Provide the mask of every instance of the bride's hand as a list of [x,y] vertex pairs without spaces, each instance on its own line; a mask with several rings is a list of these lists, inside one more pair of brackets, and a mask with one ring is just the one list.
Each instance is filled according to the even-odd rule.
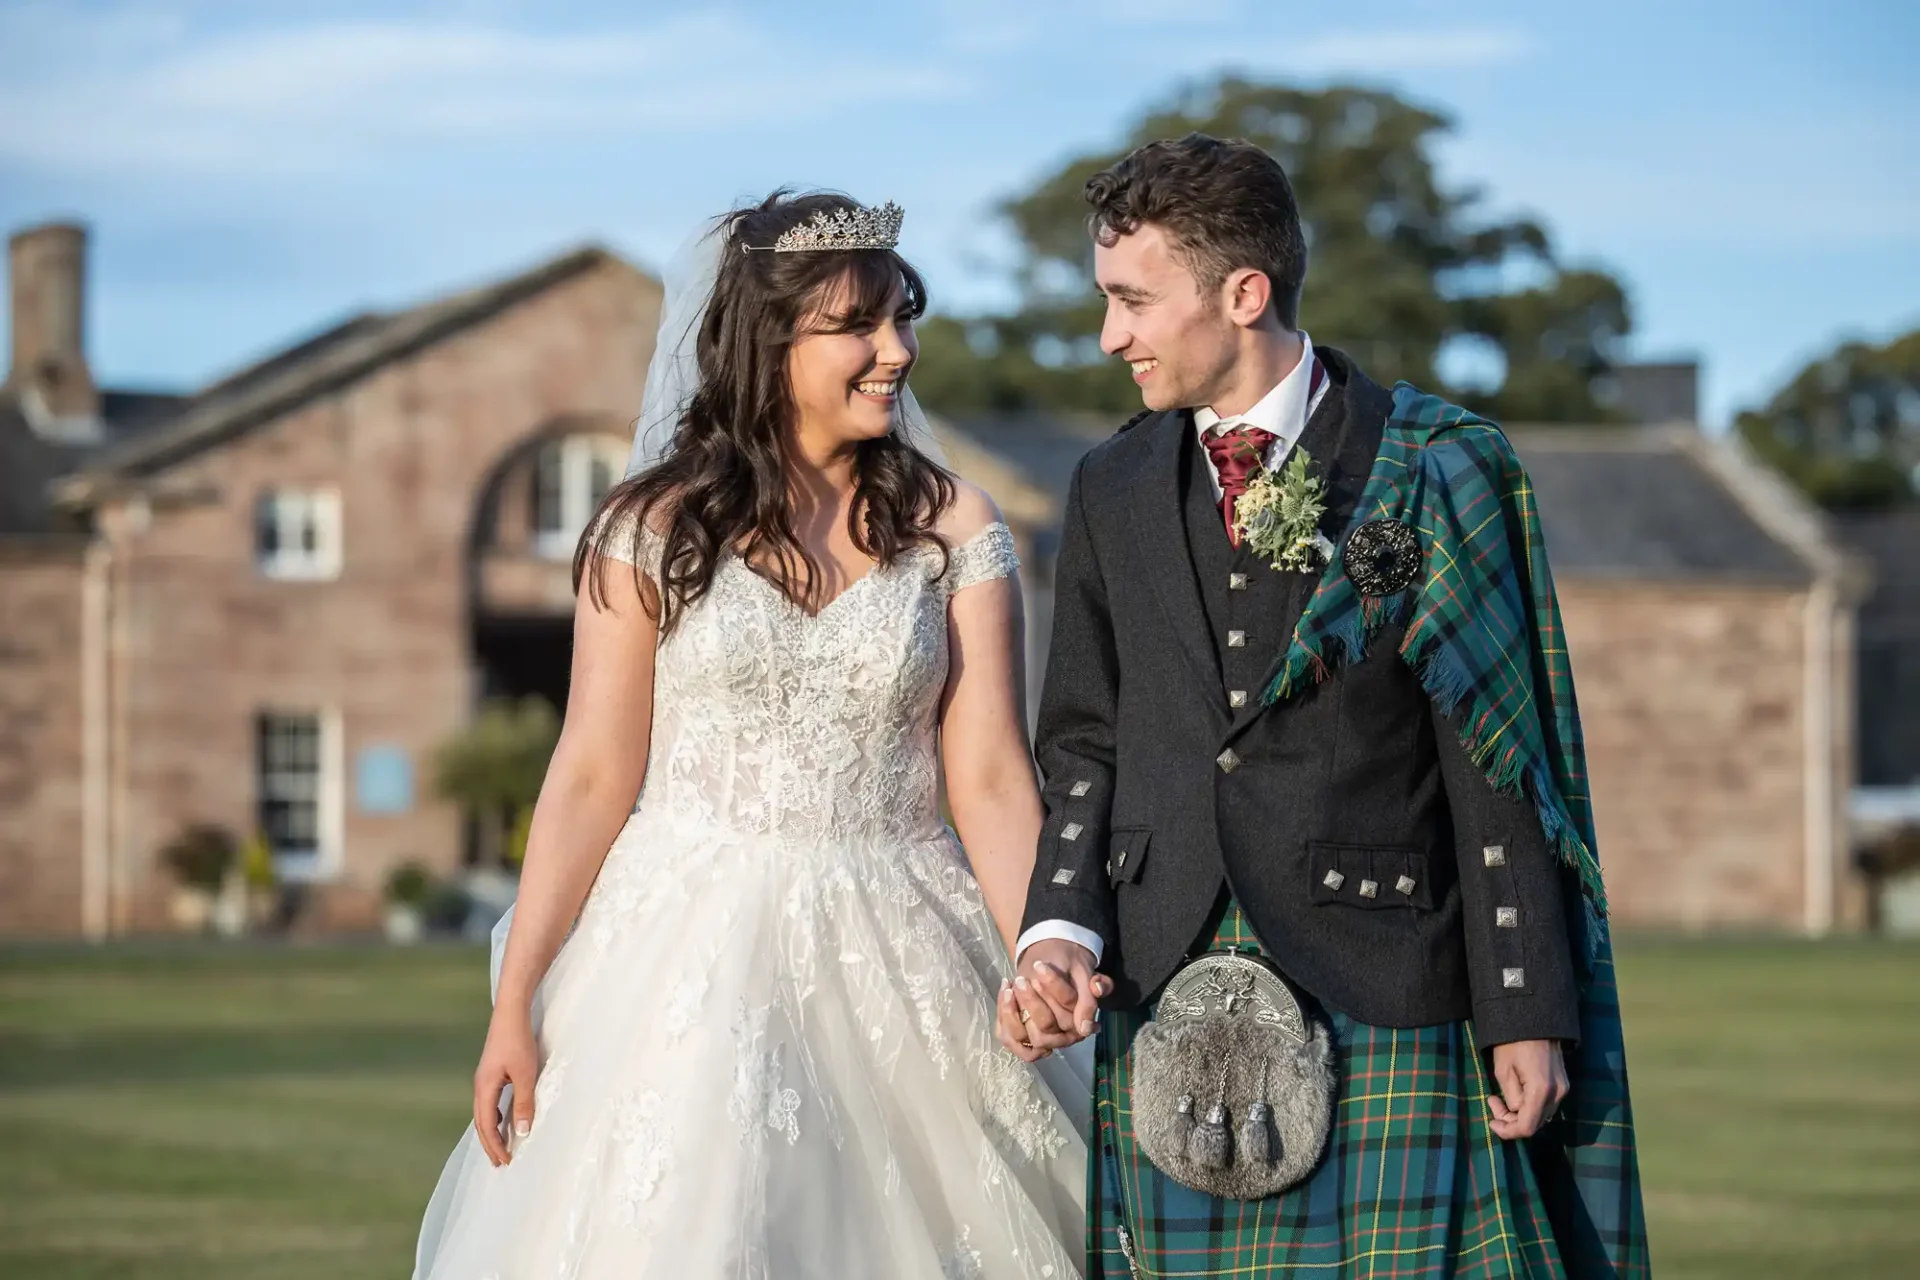
[[534,1094],[538,1068],[538,1052],[529,1014],[496,1008],[474,1079],[474,1126],[489,1160],[496,1168],[511,1161],[499,1114],[500,1099],[505,1086],[512,1084],[511,1120],[514,1134],[521,1139],[529,1135],[534,1118]]

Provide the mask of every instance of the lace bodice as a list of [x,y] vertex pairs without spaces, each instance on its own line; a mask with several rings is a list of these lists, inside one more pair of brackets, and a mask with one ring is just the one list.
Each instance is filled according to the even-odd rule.
[[[657,808],[706,826],[816,842],[823,836],[888,836],[909,840],[939,833],[935,723],[948,674],[947,603],[955,591],[1015,572],[1018,560],[1009,528],[996,521],[944,556],[936,547],[918,547],[889,566],[877,566],[812,616],[733,555],[720,564],[708,594],[685,613],[657,649],[650,760],[636,812]],[[657,576],[658,537],[649,529],[608,539],[609,552]]]

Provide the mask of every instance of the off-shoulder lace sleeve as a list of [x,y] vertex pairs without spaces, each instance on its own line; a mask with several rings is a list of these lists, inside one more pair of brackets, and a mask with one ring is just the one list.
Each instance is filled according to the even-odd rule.
[[649,577],[658,580],[663,539],[659,533],[640,520],[636,512],[629,507],[614,520],[612,512],[603,512],[595,523],[593,537],[601,553],[609,558],[639,567]]
[[985,581],[1010,576],[1020,568],[1020,562],[1011,531],[1004,523],[994,522],[951,551],[948,564],[947,582],[949,591],[955,592]]

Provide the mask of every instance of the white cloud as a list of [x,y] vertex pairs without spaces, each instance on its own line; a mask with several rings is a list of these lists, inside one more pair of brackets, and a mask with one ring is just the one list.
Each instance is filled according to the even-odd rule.
[[1473,69],[1512,64],[1528,60],[1542,50],[1535,37],[1519,29],[1487,27],[1412,28],[1384,22],[1375,28],[1325,32],[1296,42],[1264,42],[1257,50],[1237,49],[1235,58],[1245,64],[1310,76],[1359,75],[1377,78],[1384,72]]
[[337,22],[198,38],[176,24],[133,11],[62,21],[45,7],[0,14],[0,47],[11,47],[0,89],[0,159],[66,172],[161,171],[183,177],[328,172],[371,153],[430,143],[486,143],[555,134],[569,140],[633,136],[658,129],[705,130],[806,117],[862,104],[946,98],[965,94],[966,82],[949,70],[903,60],[881,61],[851,47],[796,48],[763,29],[725,16],[692,16],[588,34],[556,34],[482,23],[441,20]]

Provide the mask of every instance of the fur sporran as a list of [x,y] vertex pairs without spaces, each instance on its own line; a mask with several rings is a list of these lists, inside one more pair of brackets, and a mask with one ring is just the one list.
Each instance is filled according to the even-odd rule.
[[1201,955],[1174,974],[1157,1006],[1155,1018],[1134,1038],[1132,1096],[1135,1131],[1144,1154],[1167,1176],[1192,1189],[1223,1198],[1251,1201],[1277,1194],[1303,1181],[1318,1163],[1330,1130],[1336,1086],[1332,1045],[1327,1028],[1309,1019],[1285,981],[1261,960],[1231,951]]

